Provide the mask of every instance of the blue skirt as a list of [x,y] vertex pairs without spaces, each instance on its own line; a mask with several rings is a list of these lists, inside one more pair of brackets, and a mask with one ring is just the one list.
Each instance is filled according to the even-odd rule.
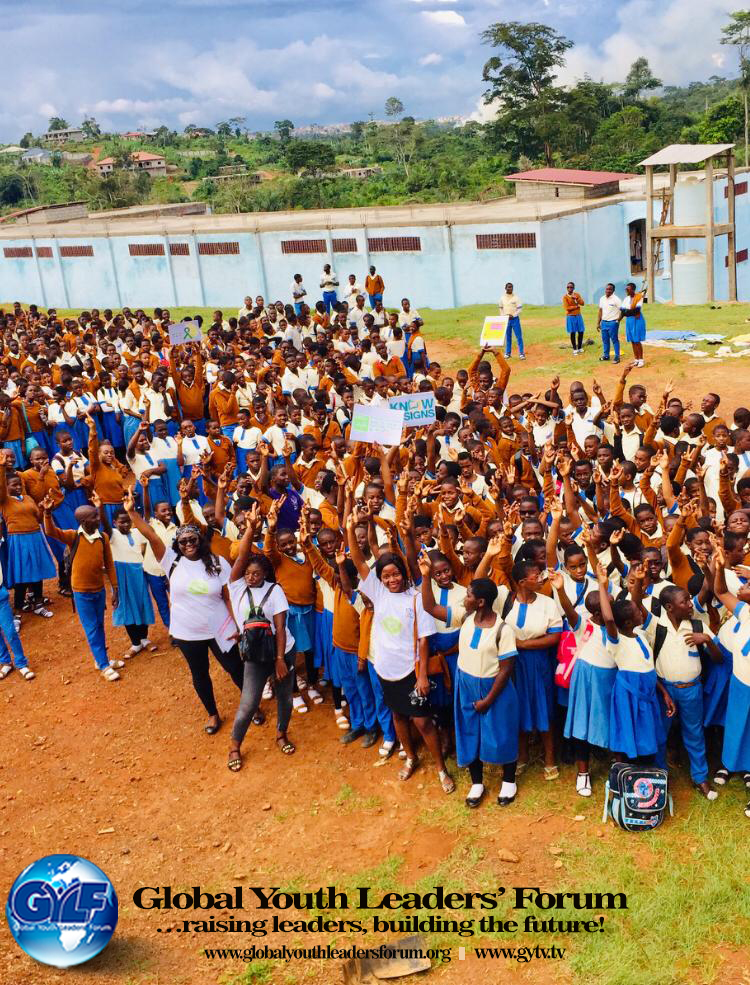
[[703,684],[704,720],[704,726],[716,725],[724,726],[727,708],[728,694],[732,672],[733,662],[731,653],[722,647],[720,647],[723,659],[721,663],[710,662]]
[[323,608],[323,612],[314,612],[314,640],[313,650],[315,667],[324,667],[327,679],[335,686],[341,687],[341,675],[333,644],[333,613]]
[[[458,656],[457,652],[445,657],[450,672],[451,688],[447,687],[443,673],[429,675],[430,679],[435,685],[430,694],[430,703],[434,708],[450,707],[454,701],[456,669]],[[444,652],[456,646],[460,634],[460,630],[434,633],[429,639],[429,646],[431,655],[440,651]]]
[[612,693],[617,669],[598,667],[578,659],[573,668],[569,693],[568,709],[564,732],[565,737],[583,740],[591,744],[605,749],[609,749],[609,724]]
[[585,324],[582,315],[579,314],[575,315],[566,315],[566,330],[568,334],[579,333],[583,333],[585,330]]
[[128,414],[123,414],[122,425],[124,446],[127,448],[134,435],[137,431],[141,422],[140,418],[133,417]]
[[7,566],[5,572],[5,586],[10,588],[18,584],[38,582],[57,577],[57,571],[53,555],[44,534],[41,530],[25,533],[9,533],[7,537]]
[[107,440],[112,444],[114,448],[120,448],[124,447],[124,436],[122,423],[117,421],[117,414],[113,411],[108,412],[103,412],[101,416],[101,425],[104,437]]
[[114,528],[115,524],[114,519],[117,512],[122,509],[124,503],[120,502],[118,503],[103,503],[102,506],[108,519],[110,526]]
[[32,432],[32,436],[37,442],[40,448],[46,451],[51,460],[56,452],[55,444],[46,429],[35,432]]
[[118,606],[113,611],[112,622],[115,626],[151,625],[155,622],[154,611],[145,575],[141,564],[130,562],[123,562],[117,561],[115,565],[118,587]]
[[610,737],[609,748],[614,752],[623,753],[630,759],[641,756],[650,756],[657,752],[661,730],[661,713],[656,690],[656,674],[654,670],[643,673],[620,670],[616,676],[612,693],[610,717]]
[[640,343],[644,341],[646,337],[646,325],[645,320],[641,314],[635,317],[631,316],[626,316],[625,320],[626,336],[626,340],[631,343]]
[[519,649],[515,663],[515,685],[518,698],[520,731],[527,732],[538,730],[543,733],[551,728],[554,718],[554,666],[549,648],[540,649]]
[[295,649],[298,653],[312,650],[315,632],[314,627],[314,610],[311,605],[301,606],[290,603],[287,615],[287,623],[289,630],[295,641]]
[[[167,492],[164,481],[166,475],[155,475],[150,478],[148,484],[149,499],[152,509],[157,503],[169,501]],[[134,489],[134,495],[138,504],[142,504],[143,500],[143,488],[139,480],[135,482]]]
[[166,471],[161,477],[162,485],[165,491],[167,500],[173,508],[179,501],[179,483],[182,478],[181,471],[177,463],[176,459],[162,459],[157,463],[165,466]]
[[466,767],[477,758],[484,763],[502,764],[514,762],[518,759],[519,703],[515,686],[511,678],[486,712],[480,714],[474,708],[474,702],[481,700],[488,695],[494,683],[495,678],[479,678],[457,669],[454,705],[457,761],[459,766]]
[[733,675],[729,684],[722,758],[722,765],[731,772],[750,771],[750,687]]

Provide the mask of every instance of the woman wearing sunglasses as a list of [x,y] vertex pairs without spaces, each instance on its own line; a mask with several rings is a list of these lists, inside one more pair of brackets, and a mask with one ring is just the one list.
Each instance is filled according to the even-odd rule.
[[170,606],[170,635],[188,663],[194,687],[209,716],[204,729],[210,736],[218,732],[221,722],[215,700],[209,665],[209,650],[241,691],[243,683],[243,669],[237,646],[232,641],[236,628],[230,606],[228,588],[230,568],[227,562],[211,552],[209,540],[195,524],[189,524],[179,527],[172,546],[166,546],[156,533],[135,510],[132,493],[128,492],[124,504],[133,524],[147,540],[169,580]]

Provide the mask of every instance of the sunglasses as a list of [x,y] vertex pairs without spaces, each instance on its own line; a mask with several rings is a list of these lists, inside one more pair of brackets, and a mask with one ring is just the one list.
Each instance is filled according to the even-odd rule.
[[196,545],[199,543],[199,538],[194,536],[182,538],[177,542],[179,546],[183,546]]

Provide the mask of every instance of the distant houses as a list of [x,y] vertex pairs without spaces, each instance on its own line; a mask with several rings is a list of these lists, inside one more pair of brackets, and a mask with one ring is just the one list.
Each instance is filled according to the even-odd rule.
[[86,135],[81,128],[72,127],[67,129],[51,130],[44,134],[42,139],[45,143],[58,145],[70,142],[80,142],[86,140]]
[[[135,151],[130,156],[130,163],[125,167],[129,170],[146,173],[154,177],[167,175],[166,159],[162,155],[141,151]],[[106,157],[95,162],[90,166],[102,176],[110,174],[115,170],[116,160],[112,157]]]

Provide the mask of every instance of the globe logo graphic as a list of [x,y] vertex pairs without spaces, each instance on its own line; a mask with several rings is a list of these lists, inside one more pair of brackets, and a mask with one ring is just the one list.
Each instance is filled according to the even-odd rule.
[[118,900],[111,882],[102,870],[86,859],[73,855],[58,854],[43,857],[25,869],[12,885],[6,906],[6,915],[11,933],[24,952],[39,962],[60,968],[66,968],[86,962],[101,952],[111,939],[118,920]]

